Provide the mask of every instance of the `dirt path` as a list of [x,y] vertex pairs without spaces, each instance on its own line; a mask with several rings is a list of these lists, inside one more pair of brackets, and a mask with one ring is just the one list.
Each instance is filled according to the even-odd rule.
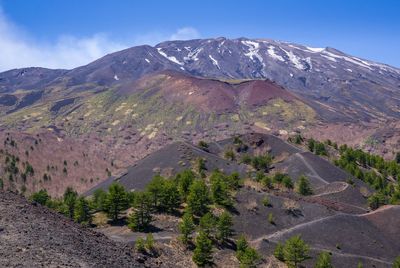
[[325,192],[315,195],[312,196],[317,197],[331,194],[338,193],[339,193],[345,190],[349,187],[349,184],[344,182],[337,182],[337,184],[340,184],[340,188],[339,189],[329,190]]
[[318,251],[323,251],[332,253],[333,255],[337,255],[345,257],[357,258],[362,259],[369,260],[373,261],[390,265],[394,264],[393,263],[389,261],[385,260],[383,260],[372,257],[362,255],[347,253],[343,253],[331,250],[332,249],[328,249],[316,247],[310,247],[310,249]]
[[321,177],[320,176],[315,170],[307,161],[300,153],[296,153],[295,155],[300,159],[313,174],[313,177],[317,178],[319,180],[325,184],[329,184],[329,182],[328,182]]
[[364,214],[359,215],[357,215],[361,217],[371,215],[382,212],[383,211],[391,209],[400,209],[400,206],[398,205],[386,205],[378,209]]
[[300,228],[306,226],[332,218],[337,216],[339,214],[334,214],[336,215],[333,215],[321,218],[307,222],[296,225],[289,228],[286,228],[278,231],[274,233],[268,235],[262,236],[256,239],[250,241],[251,244],[255,244],[256,245],[264,240],[268,240],[280,237],[286,233]]

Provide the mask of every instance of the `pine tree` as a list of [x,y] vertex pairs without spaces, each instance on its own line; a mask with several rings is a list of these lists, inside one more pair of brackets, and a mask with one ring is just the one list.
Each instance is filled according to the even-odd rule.
[[140,252],[144,253],[145,251],[145,242],[143,238],[141,237],[139,237],[135,242],[135,249]]
[[67,187],[67,188],[64,193],[63,198],[64,203],[66,207],[66,214],[71,218],[75,217],[74,216],[74,213],[75,203],[77,199],[78,195],[76,191],[74,191],[72,187]]
[[211,197],[214,203],[218,205],[224,206],[228,206],[232,205],[232,203],[228,187],[224,180],[219,176],[214,179],[211,179]]
[[85,225],[89,225],[91,224],[91,220],[92,218],[90,212],[89,204],[85,198],[83,197],[79,197],[76,202],[75,204],[74,213],[74,220],[79,223],[81,223]]
[[153,178],[150,182],[146,187],[147,193],[148,191],[151,195],[152,200],[154,208],[159,208],[161,196],[164,188],[165,181],[166,181],[162,176],[158,175],[157,175],[153,177]]
[[186,212],[183,216],[182,218],[182,222],[180,223],[178,227],[181,234],[180,238],[183,243],[183,244],[187,245],[191,240],[191,236],[195,228],[192,215],[190,213]]
[[115,183],[114,183],[110,185],[108,194],[107,195],[105,202],[106,211],[108,215],[113,221],[117,221],[121,212],[126,209],[128,208],[129,202],[127,194],[124,188],[121,184]]
[[107,196],[107,194],[104,190],[100,189],[98,189],[94,192],[92,201],[93,207],[93,208],[99,211],[104,211],[105,209],[105,204]]
[[214,235],[216,227],[216,220],[214,216],[209,212],[208,212],[201,217],[199,223],[200,230],[204,232],[210,238]]
[[152,220],[151,211],[152,206],[152,202],[154,201],[149,193],[145,192],[141,192],[136,195],[134,205],[134,212],[130,214],[129,218],[128,219],[128,227],[134,231],[144,231],[150,224]]
[[307,177],[303,175],[301,177],[300,175],[299,182],[297,188],[297,192],[302,195],[311,195],[313,192],[309,181]]
[[309,246],[303,241],[299,235],[289,238],[285,243],[284,250],[283,248],[284,254],[284,258],[286,263],[290,268],[293,267],[297,267],[297,265],[308,258],[308,256]]
[[194,250],[192,259],[197,265],[201,267],[204,266],[212,261],[212,242],[208,237],[208,236],[204,231],[200,231],[198,236],[196,238],[195,248]]
[[188,194],[187,201],[187,207],[190,212],[195,215],[200,216],[201,216],[208,212],[209,208],[208,209],[209,201],[209,194],[208,189],[204,181],[202,180],[195,180],[190,187],[189,196]]
[[280,243],[278,243],[274,251],[274,255],[278,260],[282,261],[286,260],[284,258],[284,246]]
[[228,212],[224,211],[219,217],[217,223],[217,238],[221,243],[225,243],[232,235],[233,233],[232,227],[233,223],[231,215]]
[[333,268],[333,265],[331,263],[331,256],[326,252],[322,252],[318,257],[315,265],[314,268]]
[[160,201],[159,208],[166,211],[170,213],[174,212],[180,206],[181,202],[180,197],[177,186],[175,181],[171,180],[165,180],[160,197],[159,198]]
[[184,170],[184,171],[177,175],[176,178],[178,182],[178,190],[182,200],[185,202],[189,193],[190,187],[192,184],[195,178],[195,174],[190,170]]
[[145,248],[150,251],[153,251],[154,249],[154,242],[155,244],[154,238],[152,234],[153,233],[149,233],[148,235],[147,233],[145,244]]
[[256,250],[250,247],[247,241],[243,235],[241,235],[238,240],[236,246],[236,256],[239,261],[240,265],[241,268],[246,268],[255,267],[256,262],[260,257]]

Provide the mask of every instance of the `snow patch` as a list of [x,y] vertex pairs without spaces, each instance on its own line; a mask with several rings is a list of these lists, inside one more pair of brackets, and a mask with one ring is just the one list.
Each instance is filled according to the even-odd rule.
[[257,58],[264,66],[263,59],[259,53],[258,55],[259,49],[259,43],[252,41],[244,40],[246,41],[241,41],[241,43],[248,47],[248,52],[244,54],[244,55],[248,57],[252,60],[254,61],[254,57]]
[[145,60],[147,63],[151,63],[150,62],[146,57]]
[[354,72],[350,69],[345,69],[349,72]]
[[158,53],[172,62],[173,62],[179,65],[183,65],[183,63],[177,60],[176,57],[172,56],[168,56],[165,52],[162,51],[162,48],[157,48]]
[[273,46],[269,46],[267,51],[270,56],[275,59],[283,62],[285,61],[283,57],[279,55],[276,54],[274,49],[276,48]]
[[326,49],[324,48],[318,48],[310,47],[306,47],[308,50],[314,53],[320,53]]
[[304,67],[300,60],[302,60],[299,57],[292,53],[294,52],[290,51],[286,51],[285,49],[281,48],[286,54],[289,58],[289,60],[293,63],[294,67],[300,70],[303,70],[304,68]]
[[211,60],[213,64],[213,65],[217,66],[218,69],[220,69],[219,65],[217,60],[215,59],[210,55],[208,55]]
[[189,50],[189,52],[187,56],[185,57],[184,58],[185,61],[194,60],[192,61],[197,61],[199,60],[198,55],[203,49],[204,48],[197,48],[193,51]]
[[352,58],[345,56],[338,55],[331,52],[325,51],[321,52],[333,58],[337,59],[341,59],[356,65],[358,65],[362,67],[366,68],[370,70],[372,70],[372,68],[368,65],[367,65],[362,62],[358,60],[356,60]]
[[119,79],[117,75],[114,75],[114,80],[118,81]]
[[185,70],[185,68],[181,66],[180,68],[181,70]]

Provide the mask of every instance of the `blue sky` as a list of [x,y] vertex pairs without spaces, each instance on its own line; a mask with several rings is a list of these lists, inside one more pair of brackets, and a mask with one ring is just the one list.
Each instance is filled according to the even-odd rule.
[[0,70],[28,66],[41,66],[55,68],[70,68],[87,63],[105,54],[128,47],[141,44],[155,44],[164,40],[177,39],[205,38],[223,36],[233,38],[241,37],[268,38],[294,42],[316,47],[333,47],[356,56],[400,67],[400,1],[392,0],[352,0],[279,0],[269,1],[265,0],[243,1],[239,0],[223,1],[154,1],[112,0],[0,0],[0,66]]

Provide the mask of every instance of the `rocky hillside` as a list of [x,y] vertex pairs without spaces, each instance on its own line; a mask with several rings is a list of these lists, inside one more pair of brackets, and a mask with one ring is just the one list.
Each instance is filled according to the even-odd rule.
[[[285,138],[291,133],[299,132],[308,137],[315,137],[320,140],[331,139],[341,144],[348,143],[392,158],[400,148],[399,133],[400,70],[396,68],[351,56],[331,48],[313,48],[301,45],[264,39],[235,39],[217,38],[213,39],[163,42],[155,46],[138,46],[107,55],[87,65],[70,70],[52,70],[41,68],[28,68],[8,71],[0,74],[0,129],[4,138],[8,132],[20,143],[19,136],[43,136],[43,147],[50,146],[37,156],[48,158],[48,148],[55,143],[64,148],[61,156],[57,155],[49,165],[59,165],[64,160],[86,164],[84,169],[77,165],[67,176],[60,171],[52,177],[54,185],[80,184],[75,188],[85,190],[93,185],[85,174],[85,170],[92,170],[94,175],[93,181],[106,179],[110,171],[115,176],[137,160],[171,142],[181,140],[216,140],[229,137],[233,134],[255,131],[278,134]],[[80,142],[92,161],[85,161],[86,154],[74,152]],[[29,145],[19,148],[18,156],[22,158]],[[33,166],[42,177],[46,171],[42,166]],[[55,188],[47,182],[39,187]],[[53,189],[53,193],[59,195],[61,190]],[[35,189],[32,182],[27,191]],[[41,178],[33,178],[36,184]],[[4,178],[10,175],[1,173]]]
[[73,222],[61,215],[38,204],[29,202],[22,197],[12,193],[0,191],[0,245],[1,251],[0,266],[3,267],[144,267],[135,259],[139,256],[135,256],[131,247],[111,241],[105,236]]

